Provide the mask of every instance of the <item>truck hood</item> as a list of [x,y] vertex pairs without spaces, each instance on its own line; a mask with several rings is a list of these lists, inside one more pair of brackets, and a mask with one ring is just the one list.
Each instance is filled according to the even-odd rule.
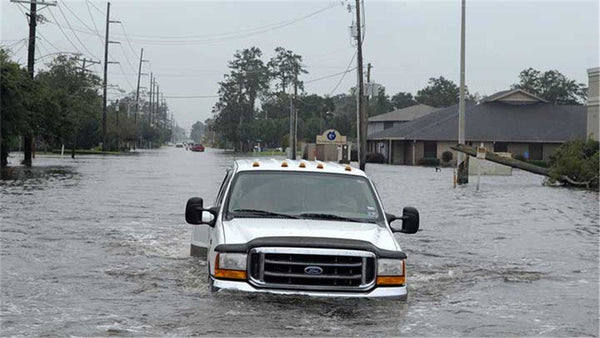
[[368,242],[382,249],[395,251],[400,249],[391,233],[385,228],[376,224],[370,223],[345,222],[341,221],[290,219],[262,218],[237,218],[232,220],[223,222],[223,226],[226,244],[243,244],[260,237],[284,237],[288,236],[301,237],[312,237],[345,239],[360,240]]

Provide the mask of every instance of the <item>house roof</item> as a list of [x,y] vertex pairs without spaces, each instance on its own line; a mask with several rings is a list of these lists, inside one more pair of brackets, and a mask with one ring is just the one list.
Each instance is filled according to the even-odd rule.
[[515,89],[500,91],[496,93],[486,97],[481,100],[480,103],[492,102],[496,101],[500,101],[508,103],[528,103],[543,102],[548,103],[548,101],[526,91],[517,88]]
[[[563,142],[569,139],[586,137],[586,123],[587,115],[585,106],[557,105],[541,102],[523,105],[515,105],[497,101],[490,101],[478,104],[467,102],[465,109],[465,140],[480,141],[529,142]],[[369,140],[381,140],[385,139],[439,141],[456,141],[458,137],[458,104],[454,106],[437,110],[425,116],[412,121],[401,124],[369,136]]]
[[391,112],[375,116],[368,119],[368,122],[375,122],[398,121],[411,121],[426,115],[437,109],[437,108],[422,104],[418,104],[412,106],[395,110]]

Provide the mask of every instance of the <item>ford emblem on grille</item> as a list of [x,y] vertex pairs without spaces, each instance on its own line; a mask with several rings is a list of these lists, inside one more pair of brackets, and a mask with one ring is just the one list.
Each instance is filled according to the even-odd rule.
[[323,269],[321,267],[317,266],[307,266],[304,270],[305,273],[311,275],[319,275],[323,273]]

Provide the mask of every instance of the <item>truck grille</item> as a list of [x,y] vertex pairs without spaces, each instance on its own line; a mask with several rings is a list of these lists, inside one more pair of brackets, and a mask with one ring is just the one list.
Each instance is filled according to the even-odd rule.
[[317,290],[360,290],[369,288],[375,283],[375,255],[369,251],[306,248],[278,248],[267,247],[251,249],[249,260],[249,274],[251,283],[258,287]]

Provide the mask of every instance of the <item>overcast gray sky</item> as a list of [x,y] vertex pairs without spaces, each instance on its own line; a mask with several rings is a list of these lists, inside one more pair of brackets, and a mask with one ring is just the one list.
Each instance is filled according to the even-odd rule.
[[[320,79],[345,70],[354,53],[349,36],[349,27],[355,15],[347,12],[347,1],[185,1],[111,1],[111,20],[120,20],[122,24],[111,24],[111,40],[121,41],[120,45],[110,44],[111,60],[120,61],[120,65],[110,65],[109,82],[129,91],[135,88],[140,48],[144,47],[144,58],[151,62],[144,65],[144,72],[153,72],[166,96],[212,96],[217,94],[218,83],[227,71],[227,64],[236,50],[256,46],[263,51],[265,63],[272,55],[275,47],[282,46],[302,55],[309,72],[302,80],[311,81],[304,86],[307,92],[323,95],[347,92],[356,81],[355,73],[348,73],[333,93],[341,75]],[[599,1],[501,1],[467,0],[467,58],[466,81],[471,92],[489,94],[506,89],[517,81],[519,72],[529,66],[541,70],[557,69],[571,79],[587,83],[586,68],[599,67]],[[366,30],[364,45],[364,62],[373,64],[372,79],[385,86],[388,94],[404,91],[413,93],[426,86],[429,78],[443,76],[459,83],[460,1],[376,1],[366,0],[365,4]],[[103,60],[106,1],[59,1],[57,7],[48,7],[39,12],[49,21],[38,26],[37,58],[58,51],[80,52],[86,57]],[[16,60],[26,65],[28,25],[24,13],[27,9],[15,3],[3,0],[0,6],[2,20],[0,35],[3,44],[11,46]],[[216,97],[202,98],[167,98],[168,103],[179,125],[188,128],[196,121],[210,117]],[[36,64],[38,70],[51,58],[40,58]],[[148,76],[142,76],[142,85],[148,86]],[[92,67],[101,76],[101,65]],[[113,91],[109,99],[116,99],[119,94]]]

